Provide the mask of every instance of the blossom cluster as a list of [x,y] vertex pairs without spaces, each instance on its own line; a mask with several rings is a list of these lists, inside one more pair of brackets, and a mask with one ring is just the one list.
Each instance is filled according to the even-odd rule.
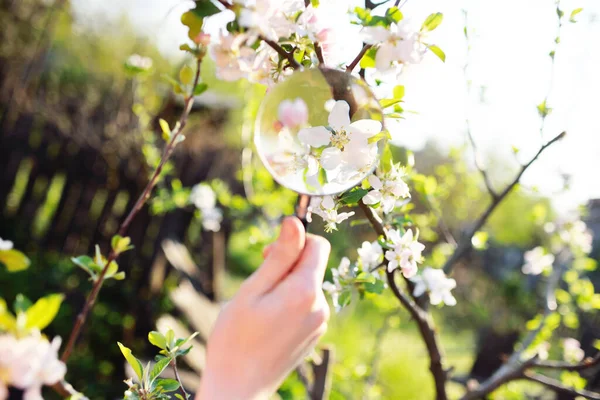
[[334,200],[332,196],[326,196],[322,197],[312,197],[308,211],[310,220],[310,213],[315,214],[321,217],[325,223],[325,231],[330,232],[337,229],[337,224],[342,222],[349,218],[355,214],[353,211],[349,212],[344,212],[338,213],[339,205]]
[[395,207],[398,200],[410,197],[409,187],[403,179],[405,172],[400,166],[393,165],[390,171],[385,172],[378,170],[376,174],[369,177],[368,181],[372,189],[363,199],[364,203],[372,206],[378,204],[380,205],[384,213],[390,213]]
[[24,391],[23,400],[42,400],[41,389],[43,385],[52,385],[63,379],[66,372],[66,365],[58,359],[58,352],[61,341],[58,336],[50,342],[38,333],[26,337],[20,338],[7,334],[0,335],[0,400],[7,400],[9,395],[8,388],[13,387]]
[[189,200],[193,205],[201,211],[202,223],[204,229],[209,231],[218,232],[221,228],[221,222],[223,217],[222,210],[216,206],[217,202],[216,194],[208,184],[200,183],[193,187],[190,194]]

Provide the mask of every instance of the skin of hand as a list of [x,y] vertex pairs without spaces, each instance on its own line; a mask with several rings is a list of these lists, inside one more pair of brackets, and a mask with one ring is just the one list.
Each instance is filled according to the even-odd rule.
[[275,392],[285,378],[315,346],[319,338],[325,333],[329,316],[329,308],[321,287],[330,251],[330,243],[322,237],[306,234],[300,221],[294,217],[287,217],[283,222],[279,239],[264,250],[265,259],[261,267],[243,283],[235,297],[221,311],[207,344],[207,361],[200,389],[195,400],[244,400],[267,399]]

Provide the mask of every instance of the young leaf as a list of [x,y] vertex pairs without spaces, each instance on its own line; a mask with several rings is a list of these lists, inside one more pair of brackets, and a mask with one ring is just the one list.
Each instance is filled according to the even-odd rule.
[[377,48],[372,47],[366,52],[360,61],[360,67],[363,68],[375,68],[376,64],[375,62],[375,58],[377,53]]
[[188,337],[184,339],[178,339],[175,343],[175,348],[179,348],[184,345],[191,340],[197,336],[198,336],[199,332],[195,332]]
[[163,392],[173,392],[180,388],[179,382],[173,379],[162,378],[157,380],[156,387],[162,389]]
[[397,99],[401,99],[404,97],[405,93],[405,89],[404,85],[398,85],[393,88],[393,97]]
[[342,194],[338,199],[340,203],[347,205],[355,204],[359,202],[368,192],[368,190],[362,188],[356,187]]
[[11,250],[0,250],[0,263],[4,264],[9,272],[18,272],[24,270],[28,268],[30,264],[30,259],[21,252],[12,248]]
[[576,8],[578,9],[574,9],[571,13],[569,19],[570,22],[573,23],[578,22],[575,20],[575,16],[580,13],[583,9],[584,8]]
[[161,359],[155,364],[150,372],[149,376],[149,380],[150,384],[152,384],[168,366],[172,359],[171,357],[166,357]]
[[169,329],[166,334],[165,336],[166,342],[166,346],[168,349],[172,349],[174,346],[174,331],[171,329]]
[[424,22],[421,28],[421,30],[430,31],[432,31],[438,27],[441,23],[443,19],[443,14],[438,12],[439,13],[434,13],[428,16]]
[[436,45],[428,45],[429,50],[433,52],[442,62],[445,62],[446,57],[445,54],[441,48],[440,48]]
[[208,88],[208,85],[204,83],[198,83],[194,89],[194,90],[193,94],[196,96],[200,95],[205,92]]
[[355,279],[354,281],[358,283],[375,283],[376,279],[375,276],[372,275],[366,272],[361,272]]
[[14,311],[18,314],[24,312],[25,312],[31,307],[33,303],[25,296],[22,294],[17,294],[13,307]]
[[148,339],[150,343],[159,348],[164,350],[167,346],[166,340],[164,336],[159,332],[155,331],[151,331],[148,335]]
[[181,69],[179,73],[179,77],[182,84],[186,85],[190,85],[193,81],[194,77],[194,72],[192,68],[188,65],[184,65]]
[[25,325],[27,329],[38,328],[36,329],[42,330],[50,324],[57,314],[64,297],[62,294],[51,294],[40,299],[27,310],[25,314],[26,318],[26,323]]
[[392,22],[397,23],[401,20],[403,19],[403,15],[399,8],[395,6],[392,6],[387,10],[386,15]]
[[143,379],[144,371],[141,362],[135,357],[133,355],[130,349],[123,345],[119,341],[117,343],[123,355],[130,366],[131,366],[141,382]]

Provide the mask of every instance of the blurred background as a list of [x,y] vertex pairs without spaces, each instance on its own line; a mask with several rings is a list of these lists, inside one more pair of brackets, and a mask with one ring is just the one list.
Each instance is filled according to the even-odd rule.
[[[444,12],[444,22],[435,33],[435,41],[448,55],[445,64],[431,56],[404,71],[400,83],[406,85],[405,118],[390,126],[397,159],[412,162],[419,173],[426,175],[439,203],[434,211],[416,196],[413,217],[427,246],[427,264],[440,266],[449,253],[442,234],[435,227],[441,215],[454,237],[466,231],[489,202],[467,135],[469,131],[478,145],[480,164],[486,166],[495,187],[502,188],[545,141],[566,130],[566,138],[544,154],[492,216],[474,244],[476,249],[455,268],[457,307],[434,311],[447,357],[457,375],[486,377],[500,365],[501,354],[510,352],[520,330],[538,310],[539,278],[522,276],[523,252],[541,243],[548,234],[548,223],[579,212],[596,235],[591,259],[600,259],[600,199],[597,171],[600,167],[600,122],[595,113],[598,106],[600,55],[593,47],[600,38],[600,3],[593,0],[561,1],[560,6],[567,14],[580,7],[575,23],[558,24],[555,1],[545,0],[492,2],[427,0],[404,2],[402,13],[420,22],[432,12]],[[159,117],[174,124],[183,105],[164,77],[174,76],[188,60],[178,46],[188,39],[179,17],[194,3],[176,0],[0,0],[0,237],[11,240],[33,260],[30,270],[10,275],[0,268],[0,296],[11,303],[19,292],[34,300],[49,292],[66,292],[67,298],[48,334],[66,337],[91,285],[84,272],[73,266],[70,257],[92,253],[96,243],[106,250],[123,216],[133,206],[161,152]],[[92,399],[121,398],[127,371],[116,342],[120,340],[146,361],[156,354],[146,340],[148,331],[173,327],[179,337],[196,330],[201,334],[185,361],[184,382],[193,392],[203,370],[204,342],[221,303],[232,296],[243,279],[260,264],[262,248],[275,237],[280,216],[292,213],[295,194],[277,187],[252,155],[250,122],[266,89],[244,82],[217,82],[209,59],[203,65],[202,77],[211,89],[198,97],[182,144],[177,149],[154,198],[135,219],[129,232],[136,249],[120,258],[127,280],[107,282],[70,362],[68,381]],[[433,395],[427,353],[407,313],[397,311],[397,300],[386,292],[354,304],[333,317],[322,344],[334,350],[332,398],[430,399]],[[191,186],[209,181],[225,214],[218,232],[204,231],[196,210],[188,201]],[[363,240],[375,240],[368,227],[345,225],[329,236],[334,248],[330,266],[335,268],[344,254],[354,257]],[[563,333],[580,339],[585,350],[591,353],[593,339],[600,336],[598,317],[583,318]],[[533,384],[510,383],[493,398],[533,398],[542,391]],[[292,374],[278,393],[283,400],[308,398],[298,374]],[[332,65],[350,61],[362,44],[351,30]],[[130,55],[149,57],[153,66],[142,74],[132,69]],[[600,273],[590,272],[589,277],[599,291]],[[588,384],[600,389],[598,371]],[[462,390],[459,383],[452,383],[455,394]]]

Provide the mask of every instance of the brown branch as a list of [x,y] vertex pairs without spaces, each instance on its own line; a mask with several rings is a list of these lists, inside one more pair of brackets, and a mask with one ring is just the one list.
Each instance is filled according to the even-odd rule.
[[299,69],[301,66],[294,58],[292,53],[288,52],[282,48],[279,44],[272,40],[266,38],[262,36],[258,37],[271,47],[282,57],[288,60],[288,61],[291,67],[295,69]]
[[312,361],[311,365],[314,379],[310,395],[311,400],[324,400],[329,397],[330,385],[330,379],[329,368],[332,363],[332,353],[331,349],[326,348],[322,350],[321,361],[318,365]]
[[325,63],[323,55],[322,49],[319,42],[314,42],[314,47],[317,58],[319,62],[322,66],[325,66]]
[[528,381],[536,382],[554,390],[555,391],[576,396],[580,396],[587,399],[600,400],[600,393],[593,392],[586,390],[581,390],[570,387],[563,385],[560,381],[529,371],[523,372],[523,379],[530,380]]
[[373,45],[368,44],[364,44],[363,48],[361,49],[359,53],[354,59],[346,68],[346,72],[352,72],[354,69],[358,64],[365,54],[372,46]]
[[558,361],[538,361],[534,362],[533,367],[539,368],[550,369],[558,369],[566,371],[579,371],[594,367],[595,365],[600,365],[600,351],[593,358],[589,357],[585,359],[581,362],[577,364],[570,363]]
[[177,367],[176,360],[174,357],[171,362],[171,365],[173,369],[175,377],[179,384],[179,386],[180,392],[183,397],[184,400],[188,400],[188,396],[186,392],[180,377],[179,374]]
[[475,233],[480,230],[490,216],[497,207],[519,182],[524,173],[538,158],[546,149],[561,139],[567,134],[563,132],[558,135],[543,145],[529,162],[522,166],[520,170],[516,176],[496,198],[494,198],[488,207],[478,219],[468,233],[462,240],[445,264],[443,269],[446,274],[450,273],[455,263],[471,249],[471,240]]
[[[430,370],[434,378],[436,390],[436,400],[447,400],[445,385],[449,373],[443,368],[442,361],[442,356],[433,321],[429,313],[420,307],[413,298],[408,296],[399,289],[394,278],[396,270],[390,272],[387,270],[388,260],[384,260],[383,265],[386,271],[388,283],[393,293],[404,307],[407,309],[417,324],[422,338],[425,343],[430,359]],[[370,207],[360,200],[358,205],[363,211],[376,233],[385,237],[385,228],[381,222]],[[406,281],[412,296],[412,281],[406,280]]]
[[[145,188],[126,218],[120,226],[118,233],[121,237],[125,235],[130,224],[150,196],[152,191],[158,180],[164,166],[172,154],[176,146],[179,141],[179,137],[185,126],[193,105],[194,99],[193,92],[199,81],[200,73],[201,60],[198,60],[196,71],[191,92],[185,100],[184,109],[180,117],[178,125],[171,138],[164,150],[159,164],[154,172]],[[86,321],[88,315],[94,305],[104,281],[104,278],[111,263],[117,259],[118,255],[112,249],[103,268],[98,276],[86,301],[82,310],[77,317],[66,346],[60,360],[66,363],[70,356],[74,346]]]

